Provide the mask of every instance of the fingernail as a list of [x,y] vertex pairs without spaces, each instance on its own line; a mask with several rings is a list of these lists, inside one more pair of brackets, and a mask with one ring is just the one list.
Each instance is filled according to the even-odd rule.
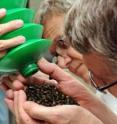
[[22,90],[20,90],[19,93],[21,96],[26,94],[25,93],[23,90]]
[[15,20],[15,24],[16,28],[18,28],[22,27],[24,23],[23,20]]
[[3,8],[1,9],[0,10],[0,15],[5,15],[6,11],[6,10],[7,9]]
[[23,43],[25,42],[26,38],[23,36],[19,36],[17,37],[16,37],[18,42]]

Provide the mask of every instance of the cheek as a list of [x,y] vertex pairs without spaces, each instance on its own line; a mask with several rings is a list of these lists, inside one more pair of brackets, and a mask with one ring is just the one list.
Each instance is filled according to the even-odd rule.
[[65,58],[65,57],[69,56],[67,54],[67,49],[63,49],[58,47],[56,47],[56,50],[57,54]]
[[97,64],[95,61],[94,63],[92,59],[92,62],[90,59],[90,61],[86,59],[84,59],[84,62],[88,69],[93,72],[96,73],[98,73],[100,69],[100,68]]
[[69,47],[67,52],[69,56],[73,59],[77,59],[81,61],[83,60],[83,58],[82,54],[81,54],[73,48],[71,47]]
[[100,79],[105,80],[105,75],[108,75],[108,71],[106,69],[104,64],[102,64],[104,63],[97,60],[92,58],[92,59],[89,60],[85,59],[84,60],[85,65],[87,66],[88,70],[92,71],[95,76]]

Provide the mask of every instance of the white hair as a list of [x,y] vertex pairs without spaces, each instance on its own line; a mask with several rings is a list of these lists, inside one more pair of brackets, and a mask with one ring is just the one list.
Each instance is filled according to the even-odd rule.
[[36,21],[37,23],[41,23],[45,16],[47,15],[51,15],[52,13],[55,14],[66,14],[76,0],[43,0],[40,5],[36,16]]
[[102,54],[103,55],[111,62],[116,70],[117,66],[117,0],[77,0],[70,10],[67,16],[65,27],[65,33],[71,43],[75,49],[79,51],[83,54],[89,53],[93,51],[95,51]]

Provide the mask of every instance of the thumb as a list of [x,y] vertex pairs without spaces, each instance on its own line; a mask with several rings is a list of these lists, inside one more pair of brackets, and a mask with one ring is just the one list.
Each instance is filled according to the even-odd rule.
[[49,77],[51,77],[57,81],[60,82],[58,81],[63,81],[70,80],[73,78],[67,73],[56,65],[57,64],[50,63],[44,59],[41,59],[38,63],[40,70],[45,73],[49,75],[51,76]]

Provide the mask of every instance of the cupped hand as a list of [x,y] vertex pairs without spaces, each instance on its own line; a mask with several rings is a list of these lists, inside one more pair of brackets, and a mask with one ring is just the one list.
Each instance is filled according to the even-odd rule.
[[[9,108],[13,113],[15,115],[17,124],[50,124],[46,122],[39,119],[35,119],[31,117],[30,116],[26,111],[24,108],[24,104],[26,103],[26,96],[25,92],[21,90],[19,91],[15,91],[9,90],[8,92],[7,90],[7,95],[5,99],[6,102]],[[11,93],[13,96],[13,98],[11,98]]]
[[[54,80],[56,81],[56,86],[64,93],[69,96],[70,96],[80,104],[80,107],[82,107],[89,111],[102,121],[105,124],[116,124],[117,122],[116,114],[115,116],[110,109],[101,101],[90,91],[89,91],[87,87],[86,87],[81,83],[73,77],[63,70],[56,65],[48,62],[45,60],[43,59],[38,62],[38,63],[40,70],[44,73],[48,75]],[[43,80],[38,77],[36,81],[36,83],[40,83],[44,82],[44,78]],[[24,83],[21,81],[17,81],[22,84]],[[111,118],[108,118],[109,117]]]
[[[80,105],[81,106],[86,109],[92,113],[97,117],[103,122],[106,124],[109,124],[117,122],[117,120],[116,116],[101,100],[97,98],[95,94],[93,93],[85,86],[80,82],[63,70],[56,65],[52,63],[47,62],[47,61],[43,59],[39,61],[38,64],[41,71],[49,75],[50,75],[50,77],[58,82],[58,83],[57,87],[64,93],[76,100]],[[107,118],[110,117],[111,119]]]
[[17,124],[29,124],[27,123],[34,124],[70,124],[87,124],[87,120],[89,124],[103,124],[100,120],[87,110],[79,106],[73,105],[63,105],[52,107],[47,107],[40,105],[39,105],[35,103],[30,101],[26,101],[26,96],[24,92],[25,91],[19,90],[21,91],[15,91],[13,94],[13,91],[11,91],[8,93],[12,92],[13,95],[14,93],[14,99],[13,99],[8,96],[7,97],[5,100],[10,109],[12,110],[16,117]]
[[79,106],[73,105],[64,105],[52,107],[47,107],[40,105],[37,104],[33,102],[28,101],[30,102],[25,102],[24,107],[24,108],[28,114],[29,115],[33,118],[35,119],[39,119],[47,122],[51,124],[88,124],[86,123],[93,124],[104,124],[101,121],[88,111],[85,109]]

